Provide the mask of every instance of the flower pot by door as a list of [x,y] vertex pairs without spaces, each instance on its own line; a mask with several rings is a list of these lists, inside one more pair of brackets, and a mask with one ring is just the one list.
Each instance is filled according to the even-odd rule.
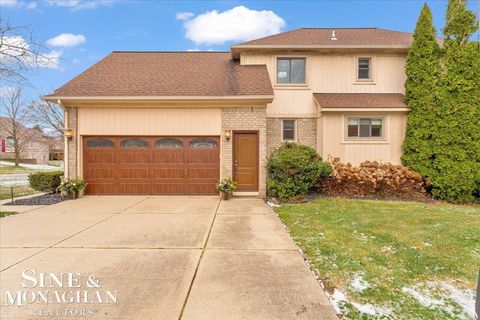
[[69,193],[70,200],[71,199],[77,199],[79,194],[79,192],[77,191],[76,191]]
[[223,192],[223,200],[229,200],[230,198],[230,193],[228,192]]

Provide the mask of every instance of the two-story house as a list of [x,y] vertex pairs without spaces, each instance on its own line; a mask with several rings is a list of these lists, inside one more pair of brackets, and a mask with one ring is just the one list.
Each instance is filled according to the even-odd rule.
[[87,194],[214,194],[216,182],[222,177],[232,177],[239,185],[239,193],[264,195],[266,190],[266,156],[285,141],[295,141],[316,148],[322,157],[334,156],[355,165],[368,159],[399,164],[408,111],[403,99],[406,57],[412,41],[411,33],[372,28],[308,29],[291,31],[232,46],[230,52],[114,52],[45,98],[62,106],[66,112],[65,158],[68,177],[82,177],[88,182]]
[[[51,160],[63,160],[63,142],[60,138],[47,135],[37,128],[29,128],[22,125],[17,125],[17,143],[19,143],[19,159],[21,163],[46,164]],[[12,120],[7,117],[0,117],[0,160],[10,161],[11,162],[15,160],[15,140],[12,135]]]

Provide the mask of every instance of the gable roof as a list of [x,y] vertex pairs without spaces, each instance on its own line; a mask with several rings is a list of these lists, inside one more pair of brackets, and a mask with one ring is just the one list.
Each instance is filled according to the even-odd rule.
[[114,52],[109,55],[49,95],[43,97],[47,100],[78,97],[157,97],[161,96],[172,97],[201,96],[206,97],[213,96],[217,97],[228,96],[274,96],[266,66],[258,65],[240,65],[238,61],[232,60],[228,52]]
[[[277,34],[258,39],[252,40],[238,45],[238,46],[257,45],[329,45],[342,46],[340,45],[359,46],[373,45],[380,46],[390,46],[394,45],[401,46],[410,46],[412,42],[413,38],[411,33],[377,28],[301,28],[282,33]],[[335,38],[338,40],[332,40],[332,32],[335,32]]]
[[342,109],[384,109],[382,108],[407,110],[409,108],[404,101],[404,95],[397,93],[314,93],[313,95],[316,102],[321,108],[322,110],[327,109],[338,109],[338,111],[342,111]]
[[[238,51],[243,49],[254,48],[275,48],[296,49],[304,48],[359,49],[406,49],[410,48],[413,38],[412,33],[376,28],[301,28],[245,42],[232,47],[232,56],[238,57]],[[333,31],[337,40],[332,40]]]

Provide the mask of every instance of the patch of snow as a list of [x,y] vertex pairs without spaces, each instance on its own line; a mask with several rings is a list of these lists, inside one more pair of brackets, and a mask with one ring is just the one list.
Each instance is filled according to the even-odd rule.
[[345,295],[340,291],[336,289],[334,289],[334,291],[332,295],[327,294],[337,314],[340,314],[341,312],[340,303],[348,301]]
[[341,303],[349,303],[353,305],[359,312],[373,316],[378,317],[386,316],[392,314],[392,309],[387,307],[381,306],[377,306],[370,304],[363,304],[354,302],[350,302],[345,294],[338,289],[334,289],[333,294],[327,294],[337,314],[341,314]]
[[[444,281],[440,282],[430,281],[425,284],[424,289],[420,289],[419,286],[407,287],[402,287],[402,292],[409,294],[417,300],[422,306],[427,308],[438,307],[452,315],[454,315],[454,307],[450,304],[452,302],[459,306],[463,313],[462,319],[466,318],[470,319],[475,317],[475,296],[473,290],[467,289],[459,289],[449,282]],[[433,293],[442,297],[440,299],[434,298]]]
[[351,279],[350,285],[353,290],[353,291],[361,293],[362,292],[368,288],[372,287],[371,286],[368,282],[366,282],[363,278],[365,274],[362,272],[357,272],[359,273],[355,273],[352,280]]
[[373,316],[377,317],[380,316],[384,316],[389,315],[392,313],[392,309],[387,307],[382,307],[376,306],[369,304],[361,304],[353,302],[352,303],[352,304],[359,312]]
[[424,307],[428,308],[435,305],[439,306],[443,306],[444,302],[440,300],[436,299],[432,297],[427,293],[419,291],[421,290],[416,286],[412,286],[414,287],[404,287],[402,288],[402,292],[410,294],[413,297]]
[[268,205],[271,207],[280,207],[280,205],[270,200],[268,200],[267,202],[267,206]]
[[465,313],[475,319],[475,295],[473,290],[466,289],[462,290],[457,288],[448,282],[441,282],[439,286],[449,293],[448,297],[462,308]]

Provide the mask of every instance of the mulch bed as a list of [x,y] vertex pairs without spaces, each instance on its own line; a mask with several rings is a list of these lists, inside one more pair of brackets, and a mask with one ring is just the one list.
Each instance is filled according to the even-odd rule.
[[69,197],[65,196],[60,195],[62,194],[43,194],[45,195],[41,195],[29,198],[23,199],[19,199],[4,204],[5,206],[12,205],[50,205],[58,203],[69,199]]

